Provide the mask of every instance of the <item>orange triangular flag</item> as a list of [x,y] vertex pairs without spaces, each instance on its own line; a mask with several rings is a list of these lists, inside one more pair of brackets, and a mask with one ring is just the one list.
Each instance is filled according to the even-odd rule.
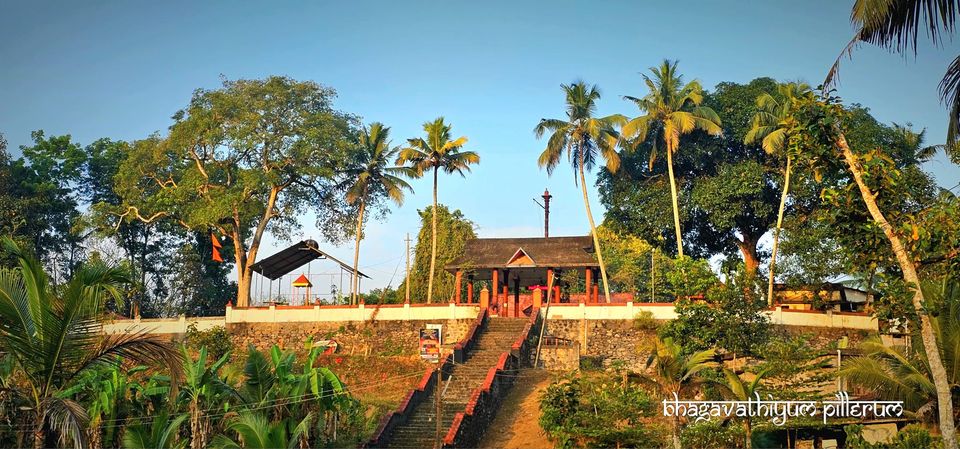
[[211,233],[212,253],[212,260],[219,262],[224,262],[219,251],[222,246],[218,239],[216,238],[215,234]]

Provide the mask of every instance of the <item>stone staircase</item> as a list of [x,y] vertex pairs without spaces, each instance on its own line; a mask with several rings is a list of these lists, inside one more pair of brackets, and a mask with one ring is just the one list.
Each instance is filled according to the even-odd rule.
[[[528,318],[498,318],[490,317],[475,337],[474,347],[466,354],[466,362],[453,365],[449,378],[445,377],[440,389],[446,389],[442,397],[442,423],[441,438],[445,435],[453,422],[455,415],[464,411],[472,393],[482,384],[491,368],[496,365],[501,355],[510,350],[528,322]],[[413,411],[405,423],[394,429],[384,447],[395,448],[421,449],[434,447],[436,432],[436,393],[434,389]]]

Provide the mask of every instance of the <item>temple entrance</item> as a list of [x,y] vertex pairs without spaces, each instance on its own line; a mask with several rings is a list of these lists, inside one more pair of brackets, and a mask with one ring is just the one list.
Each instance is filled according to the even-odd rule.
[[[489,310],[492,315],[516,317],[528,315],[532,309],[541,307],[547,299],[547,288],[552,278],[554,286],[553,302],[599,303],[599,287],[595,281],[599,274],[599,266],[594,253],[593,239],[589,236],[569,237],[515,238],[477,239],[466,242],[464,255],[444,268],[455,275],[456,284],[453,301],[457,303],[478,303]],[[466,296],[463,287],[464,280],[466,284]]]

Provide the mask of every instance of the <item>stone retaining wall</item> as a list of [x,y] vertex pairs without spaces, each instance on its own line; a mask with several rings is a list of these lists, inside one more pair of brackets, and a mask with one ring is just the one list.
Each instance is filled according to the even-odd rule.
[[350,322],[346,323],[227,323],[227,330],[235,347],[244,348],[251,344],[260,349],[266,349],[274,344],[289,348],[301,346],[308,337],[318,340],[336,340],[339,346],[338,353],[353,355],[412,355],[417,353],[419,342],[419,330],[425,328],[427,324],[443,324],[443,346],[451,346],[464,337],[474,319],[462,319],[460,320],[405,321]]
[[[579,357],[590,358],[606,367],[615,361],[623,361],[626,367],[635,370],[642,370],[649,352],[652,348],[657,334],[655,329],[639,329],[633,321],[616,319],[608,320],[547,320],[545,335],[571,340],[578,343]],[[854,347],[872,333],[865,330],[836,328],[773,325],[773,331],[793,335],[802,335],[809,339],[811,346],[824,347],[845,337],[848,341],[848,347]],[[540,358],[549,357],[556,367],[561,370],[570,365],[570,351],[562,352],[552,349],[549,355],[543,350]]]

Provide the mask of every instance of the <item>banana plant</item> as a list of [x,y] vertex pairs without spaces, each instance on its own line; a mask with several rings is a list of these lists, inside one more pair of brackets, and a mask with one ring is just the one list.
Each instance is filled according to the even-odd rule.
[[186,447],[187,441],[178,438],[180,427],[189,418],[189,414],[182,414],[172,418],[168,412],[164,411],[158,414],[149,425],[141,423],[132,424],[125,429],[122,440],[122,448],[127,449],[182,449]]
[[271,421],[266,415],[247,410],[243,410],[230,419],[227,428],[237,434],[236,440],[225,435],[217,435],[211,442],[211,447],[223,449],[277,449],[281,448],[292,449],[299,447],[302,440],[308,439],[310,425],[314,415],[310,412],[300,421],[287,420]]
[[190,421],[191,449],[201,449],[207,447],[208,437],[213,429],[209,418],[205,412],[210,408],[221,408],[226,412],[230,407],[230,399],[239,398],[237,392],[220,377],[219,372],[229,358],[229,352],[207,367],[207,348],[201,348],[197,359],[193,360],[186,347],[181,346],[184,363],[184,380],[179,395],[179,402],[186,404]]

